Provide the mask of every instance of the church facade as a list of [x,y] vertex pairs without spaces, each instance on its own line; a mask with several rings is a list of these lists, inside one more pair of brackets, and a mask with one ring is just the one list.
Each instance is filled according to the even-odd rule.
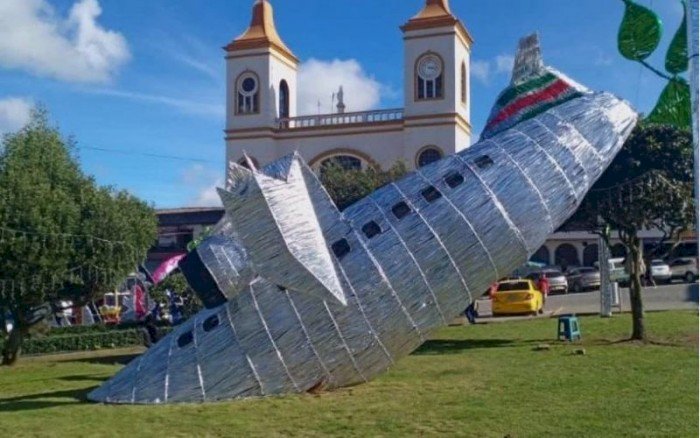
[[[307,115],[297,113],[297,78],[299,61],[277,33],[274,22],[272,6],[268,0],[258,0],[254,3],[251,24],[247,30],[225,47],[227,71],[226,162],[245,163],[244,151],[255,165],[263,165],[297,150],[316,171],[333,162],[347,168],[362,168],[377,166],[385,169],[402,160],[410,170],[470,146],[471,142],[470,105],[470,55],[472,39],[462,22],[451,13],[447,0],[426,0],[422,10],[401,27],[404,43],[404,108],[384,109],[346,113],[341,99],[335,113]],[[345,89],[348,96],[353,90]]]

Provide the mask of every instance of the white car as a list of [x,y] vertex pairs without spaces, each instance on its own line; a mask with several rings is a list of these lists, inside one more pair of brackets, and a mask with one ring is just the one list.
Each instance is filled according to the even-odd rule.
[[681,279],[686,282],[691,283],[695,281],[698,277],[698,259],[693,257],[683,257],[672,260],[669,264],[671,272],[671,279]]
[[671,281],[672,275],[670,266],[660,259],[655,259],[651,261],[651,275],[655,282],[666,283]]

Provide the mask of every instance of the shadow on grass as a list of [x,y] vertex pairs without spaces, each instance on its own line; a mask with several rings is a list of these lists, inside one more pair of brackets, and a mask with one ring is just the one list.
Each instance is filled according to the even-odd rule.
[[105,381],[108,377],[92,375],[75,375],[73,376],[65,376],[57,378],[60,380],[74,382],[88,381],[91,382],[100,381]]
[[106,365],[125,365],[127,364],[137,357],[141,355],[141,353],[137,353],[133,354],[113,355],[106,356],[90,357],[72,358],[68,358],[61,361],[66,362],[78,362],[91,364]]
[[428,340],[412,353],[414,355],[427,355],[450,354],[458,353],[465,350],[474,349],[495,348],[513,346],[519,343],[515,341],[507,339],[484,339],[462,340],[434,339],[436,340]]
[[88,402],[86,395],[98,386],[93,386],[87,388],[49,392],[6,398],[0,398],[0,412],[11,412],[49,408],[83,403]]

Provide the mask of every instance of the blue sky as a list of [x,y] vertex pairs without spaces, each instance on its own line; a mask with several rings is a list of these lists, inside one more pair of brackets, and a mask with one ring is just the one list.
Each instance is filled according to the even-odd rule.
[[[224,63],[222,46],[245,30],[250,20],[251,0],[0,0],[0,132],[15,129],[25,121],[28,107],[39,102],[46,106],[63,133],[76,139],[83,168],[103,183],[125,188],[161,208],[213,204],[217,202],[212,189],[224,179]],[[617,54],[616,37],[624,8],[622,0],[451,0],[451,9],[465,24],[475,40],[472,50],[472,123],[476,136],[481,130],[494,99],[509,79],[508,65],[519,37],[537,30],[540,34],[545,62],[591,88],[611,91],[631,102],[641,112],[650,112],[665,82]],[[287,44],[302,61],[307,83],[314,83],[320,74],[327,83],[318,90],[344,83],[349,109],[403,107],[402,84],[403,45],[399,26],[421,9],[424,0],[300,0],[292,1],[272,0],[278,31]],[[665,50],[682,18],[682,6],[677,0],[638,0],[658,12],[664,24],[664,38],[657,53],[651,58],[652,64],[662,67]],[[312,87],[307,87],[306,100],[315,99]]]

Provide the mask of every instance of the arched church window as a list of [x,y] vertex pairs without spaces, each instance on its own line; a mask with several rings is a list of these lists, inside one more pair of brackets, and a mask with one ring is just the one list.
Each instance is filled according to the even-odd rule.
[[442,153],[437,147],[433,146],[429,146],[421,150],[418,155],[416,161],[418,167],[422,167],[429,164],[439,160],[442,158]]
[[461,102],[466,105],[467,97],[467,81],[466,66],[464,60],[461,65],[460,79],[461,85]]
[[[238,164],[246,168],[249,168],[249,165],[246,159],[245,158],[241,158],[238,162]],[[259,167],[259,163],[257,159],[254,157],[249,157],[255,167],[257,168]]]
[[417,100],[442,98],[444,93],[444,82],[443,63],[439,56],[435,54],[427,54],[418,59],[417,63],[416,86],[416,96]]
[[325,170],[332,166],[337,166],[345,170],[362,170],[362,162],[359,158],[349,155],[336,155],[323,160],[320,164],[320,173],[323,174]]
[[259,113],[259,81],[255,74],[251,72],[247,72],[238,77],[236,89],[237,89],[237,114],[250,114]]
[[286,80],[281,80],[279,88],[279,119],[288,118],[290,114],[290,103],[289,88]]

